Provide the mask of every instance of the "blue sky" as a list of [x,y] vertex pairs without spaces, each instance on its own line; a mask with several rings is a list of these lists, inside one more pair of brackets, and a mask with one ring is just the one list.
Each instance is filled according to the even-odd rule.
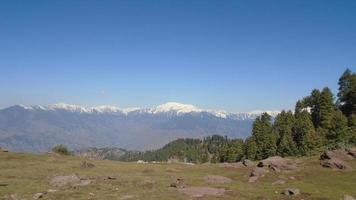
[[347,67],[356,72],[356,0],[328,1],[324,0],[290,1],[205,1],[155,1],[63,0],[44,1],[37,0],[33,1],[1,0],[0,8],[0,108],[16,104],[48,104],[62,102],[92,106],[106,104],[127,107],[135,106],[148,107],[171,101],[193,104],[203,108],[222,109],[235,112],[262,109],[274,110],[293,108],[295,101],[309,93],[311,89],[329,86],[336,94],[338,78]]

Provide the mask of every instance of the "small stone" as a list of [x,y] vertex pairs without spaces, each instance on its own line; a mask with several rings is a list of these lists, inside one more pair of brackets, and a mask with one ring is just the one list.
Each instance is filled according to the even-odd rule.
[[288,196],[292,196],[299,195],[300,194],[300,190],[295,188],[288,188],[286,189],[281,193]]
[[355,198],[349,195],[344,195],[343,200],[355,200]]
[[44,198],[42,197],[46,194],[42,193],[36,193],[33,197],[33,199],[39,199]]

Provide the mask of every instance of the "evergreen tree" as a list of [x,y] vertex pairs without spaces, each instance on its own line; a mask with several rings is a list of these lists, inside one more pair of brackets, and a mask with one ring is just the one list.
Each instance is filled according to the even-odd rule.
[[277,143],[277,151],[278,155],[285,156],[289,156],[296,155],[297,153],[297,148],[295,143],[293,139],[293,135],[292,131],[295,119],[293,114],[290,110],[289,112],[282,111],[276,118],[274,123],[273,128],[274,133],[278,136]]
[[330,89],[326,87],[322,90],[319,100],[319,105],[318,105],[320,113],[319,114],[319,123],[320,127],[326,129],[330,129],[334,111],[334,106],[333,95]]
[[257,149],[257,145],[253,137],[248,137],[245,141],[244,145],[244,149],[245,155],[247,159],[254,160],[256,159]]
[[257,148],[256,153],[256,159],[262,159],[267,158],[267,157],[276,155],[276,148],[277,150],[276,142],[277,138],[275,134],[272,132],[271,117],[267,113],[263,113],[259,118],[258,116],[253,124],[253,126],[252,135],[256,143]]
[[351,137],[351,130],[352,129],[347,126],[347,119],[340,110],[335,110],[337,111],[334,111],[330,130],[328,131],[326,135],[327,143],[329,146],[335,147],[340,146],[344,147],[350,143]]
[[338,101],[340,108],[345,115],[351,120],[350,118],[352,114],[356,114],[356,73],[353,73],[351,70],[347,69],[340,78],[338,84],[339,84]]
[[308,155],[312,153],[320,147],[322,143],[322,138],[319,137],[315,130],[310,114],[306,111],[303,111],[295,115],[295,123],[293,129],[293,137],[296,144],[300,155]]

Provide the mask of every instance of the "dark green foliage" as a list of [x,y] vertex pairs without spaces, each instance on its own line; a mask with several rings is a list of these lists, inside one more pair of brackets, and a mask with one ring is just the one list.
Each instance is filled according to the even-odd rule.
[[303,155],[307,155],[311,154],[318,149],[321,145],[322,141],[321,137],[319,137],[314,128],[311,118],[310,114],[306,111],[302,111],[301,113],[296,114],[295,118],[295,122],[293,128],[293,137],[298,149],[298,154]]
[[350,117],[354,114],[356,114],[356,73],[352,72],[351,70],[347,69],[340,78],[338,83],[339,85],[339,90],[338,97],[339,97],[338,101],[340,108],[344,114],[348,117]]
[[276,117],[273,127],[273,131],[277,136],[277,154],[283,156],[285,156],[296,155],[298,151],[297,150],[296,144],[294,140],[293,139],[293,132],[292,132],[295,121],[294,114],[290,111],[287,112],[283,111]]
[[263,113],[260,117],[257,117],[253,125],[252,136],[255,142],[257,147],[256,150],[256,159],[262,159],[267,158],[267,157],[276,155],[277,147],[276,143],[277,139],[277,135],[273,133],[272,128],[271,117],[267,113]]
[[61,155],[69,155],[71,154],[66,146],[62,144],[58,144],[60,145],[57,145],[52,148],[52,152],[57,153]]
[[248,137],[245,141],[244,146],[244,150],[246,158],[252,160],[256,159],[257,147],[257,145],[253,137]]
[[239,139],[229,139],[225,137],[217,135],[213,135],[213,136],[202,139],[178,139],[169,143],[160,149],[154,151],[138,152],[129,152],[125,155],[120,158],[120,160],[127,161],[143,160],[148,161],[167,161],[172,159],[184,162],[204,163],[205,162],[234,162],[239,161],[243,158],[244,154],[243,149],[243,140]]

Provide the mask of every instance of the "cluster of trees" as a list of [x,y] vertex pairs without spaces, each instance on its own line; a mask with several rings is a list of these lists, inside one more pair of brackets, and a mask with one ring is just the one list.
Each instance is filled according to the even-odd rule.
[[265,113],[255,119],[253,126],[252,135],[244,141],[241,139],[231,139],[216,135],[202,139],[178,139],[155,151],[139,152],[130,152],[123,156],[120,160],[131,161],[135,160],[158,161],[166,161],[170,159],[176,159],[180,161],[201,163],[206,162],[235,162],[245,158],[257,160],[277,155],[284,156],[298,156],[309,155],[327,148],[331,148],[346,147],[350,145],[356,145],[356,74],[348,69],[344,73],[339,80],[339,90],[336,101],[330,89],[326,87],[321,90],[314,89],[309,96],[305,97],[297,102],[295,107],[295,111],[283,111],[274,118]]
[[243,139],[229,139],[229,138],[217,135],[206,137],[203,139],[193,139],[189,138],[183,139],[178,139],[169,143],[160,149],[152,151],[140,152],[127,152],[124,156],[120,157],[120,160],[125,161],[146,160],[144,161],[162,161],[175,160],[179,161],[200,163],[209,162],[234,162],[242,158],[244,154],[243,147]]
[[262,159],[275,155],[286,156],[309,155],[326,148],[332,148],[345,147],[356,144],[356,74],[348,69],[347,69],[339,80],[339,90],[336,102],[330,89],[326,87],[321,90],[314,89],[309,96],[305,97],[297,102],[294,113],[291,111],[282,111],[274,120],[266,113],[256,119],[253,125],[252,136],[245,141],[245,154],[248,159]]

